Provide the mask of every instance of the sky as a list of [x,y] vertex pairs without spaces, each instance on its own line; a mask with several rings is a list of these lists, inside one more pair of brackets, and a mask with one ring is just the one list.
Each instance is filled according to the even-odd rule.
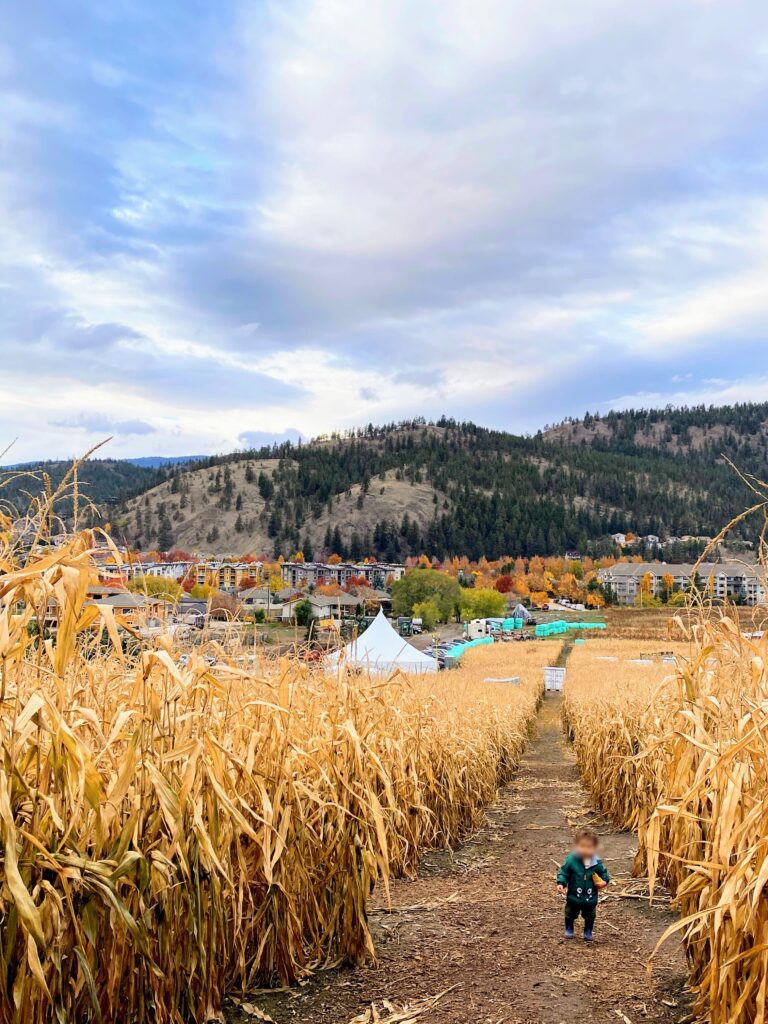
[[75,456],[110,435],[104,456],[200,454],[403,418],[445,415],[524,433],[586,410],[768,399],[768,21],[763,0],[494,0],[220,0],[0,1],[0,451],[13,442],[2,462]]

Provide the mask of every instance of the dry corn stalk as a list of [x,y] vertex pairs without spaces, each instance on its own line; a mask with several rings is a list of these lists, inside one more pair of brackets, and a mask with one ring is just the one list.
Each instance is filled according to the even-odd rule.
[[768,801],[768,637],[747,639],[727,613],[718,619],[708,615],[691,628],[689,654],[665,681],[646,669],[640,679],[622,663],[611,665],[615,678],[596,683],[591,651],[579,652],[571,666],[566,691],[566,724],[572,735],[582,775],[600,806],[620,825],[637,828],[639,838],[638,871],[647,872],[652,889],[661,880],[673,891],[682,918],[664,937],[679,932],[683,937],[697,996],[696,1011],[711,1024],[764,1024],[768,986]]
[[[426,849],[455,842],[472,830],[519,759],[541,694],[541,667],[523,646],[506,650],[505,670],[517,653],[524,662],[520,687],[495,686],[478,681],[496,667],[498,652],[471,652],[463,670],[426,682],[399,675],[387,681],[331,675],[289,659],[260,659],[258,673],[244,668],[245,658],[221,658],[213,669],[194,651],[183,668],[169,636],[135,654],[122,654],[122,623],[86,603],[88,585],[96,579],[88,531],[22,565],[8,518],[0,529],[0,1021],[17,1024],[203,1021],[217,1012],[227,991],[245,992],[256,983],[292,982],[309,970],[373,953],[366,908],[372,888],[396,874],[412,874]],[[48,637],[33,627],[47,618],[54,625]]]

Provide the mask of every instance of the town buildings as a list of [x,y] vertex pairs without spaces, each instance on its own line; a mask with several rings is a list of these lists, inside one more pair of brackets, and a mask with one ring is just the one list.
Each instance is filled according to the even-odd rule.
[[619,563],[598,572],[599,581],[610,590],[617,603],[628,605],[635,603],[642,591],[644,577],[648,577],[648,593],[658,597],[670,583],[674,590],[683,591],[690,589],[696,574],[699,579],[699,586],[708,596],[722,600],[731,599],[751,605],[762,603],[766,596],[766,582],[760,566],[738,561],[725,561],[721,563],[702,562],[694,572],[694,565],[689,563],[676,564],[663,562]]
[[207,585],[227,593],[235,593],[261,579],[262,573],[262,562],[245,562],[211,561],[197,564],[194,568],[196,585]]
[[283,582],[293,587],[337,584],[343,588],[353,579],[364,579],[367,585],[377,589],[384,589],[402,577],[406,570],[405,565],[390,563],[358,563],[284,562],[281,568]]
[[127,576],[134,578],[138,576],[152,576],[171,579],[181,583],[188,579],[193,585],[206,586],[228,593],[234,593],[246,586],[261,579],[263,568],[263,563],[220,560],[196,561],[146,562],[136,561],[125,567]]

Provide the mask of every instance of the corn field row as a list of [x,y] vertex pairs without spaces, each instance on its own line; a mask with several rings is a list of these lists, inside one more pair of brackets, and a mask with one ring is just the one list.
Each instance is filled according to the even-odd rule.
[[768,900],[764,889],[768,879],[768,637],[747,639],[732,619],[726,616],[692,625],[677,624],[687,643],[676,646],[677,668],[658,664],[642,666],[627,661],[620,644],[604,644],[601,657],[620,654],[619,662],[601,661],[599,644],[575,652],[569,663],[564,722],[573,742],[583,780],[599,806],[619,826],[637,830],[639,842],[636,874],[648,876],[651,888],[661,881],[672,891],[681,919],[664,938],[681,933],[688,958],[698,1017],[713,1024],[764,1024],[768,991]]
[[[169,638],[130,657],[122,654],[115,617],[87,603],[87,587],[94,579],[89,533],[23,567],[16,563],[8,521],[0,522],[0,1018],[5,1024],[201,1022],[216,1016],[226,995],[258,985],[293,982],[315,968],[366,958],[374,952],[365,909],[374,886],[414,873],[423,851],[455,842],[472,830],[519,759],[541,694],[540,671],[526,671],[521,686],[483,683],[495,664],[474,653],[463,670],[426,681],[329,675],[292,660],[262,661],[258,676],[223,654],[213,668],[194,652],[182,668]],[[55,637],[41,640],[31,626],[47,616],[56,620]],[[551,654],[542,649],[528,667]]]

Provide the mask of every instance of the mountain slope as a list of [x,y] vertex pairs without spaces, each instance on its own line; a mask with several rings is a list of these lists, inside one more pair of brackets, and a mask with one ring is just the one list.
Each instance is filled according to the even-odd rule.
[[[138,466],[127,461],[111,459],[90,459],[78,469],[78,486],[81,496],[80,507],[83,511],[88,500],[103,509],[126,498],[129,494],[152,489],[165,475],[153,468]],[[5,511],[14,516],[23,515],[29,506],[30,496],[39,494],[46,489],[45,478],[49,478],[51,491],[55,492],[73,464],[64,460],[52,460],[24,464],[0,470],[0,511]],[[72,494],[69,486],[56,503],[56,512],[64,520],[72,514]]]
[[301,548],[310,556],[327,548],[327,535],[338,529],[343,540],[338,553],[359,556],[374,549],[373,532],[377,523],[392,520],[401,526],[404,514],[418,525],[419,537],[428,526],[437,493],[430,484],[397,480],[395,471],[388,471],[365,491],[362,483],[355,483],[341,493],[337,493],[305,515],[306,503],[298,496],[289,497],[284,476],[298,472],[298,464],[274,459],[241,459],[219,467],[191,471],[175,477],[142,496],[129,500],[116,523],[133,543],[138,540],[145,548],[160,542],[164,520],[169,523],[174,545],[192,551],[273,554],[277,545],[286,556]]
[[740,468],[759,471],[765,465],[768,454],[768,403],[744,403],[731,406],[627,410],[622,412],[611,412],[603,416],[587,414],[582,420],[568,420],[545,431],[544,436],[548,441],[574,445],[588,445],[598,450],[613,451],[628,454],[641,454],[650,450],[673,455],[699,454],[716,461],[726,457],[739,462]]
[[[377,428],[370,426],[352,435],[211,458],[194,466],[165,471],[168,479],[121,507],[114,523],[129,541],[148,547],[179,545],[196,550],[290,554],[301,547],[316,557],[335,551],[348,558],[368,553],[391,559],[426,551],[433,555],[466,554],[470,557],[559,553],[571,548],[599,552],[611,550],[610,534],[621,530],[674,536],[712,534],[749,503],[750,491],[721,457],[724,451],[739,467],[755,472],[766,463],[768,406],[739,406],[716,410],[634,411],[562,424],[534,437],[523,437],[444,419],[432,424],[416,421]],[[755,526],[747,524],[739,532],[750,539]]]

